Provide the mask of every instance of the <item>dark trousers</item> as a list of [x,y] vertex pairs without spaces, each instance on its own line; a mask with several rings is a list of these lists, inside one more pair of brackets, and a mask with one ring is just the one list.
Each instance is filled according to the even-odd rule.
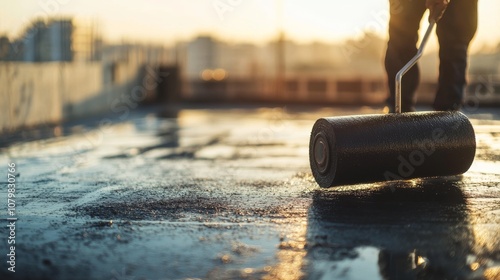
[[[441,19],[437,24],[437,33],[439,44],[439,58],[440,58],[438,87],[433,106],[434,110],[457,110],[461,108],[466,80],[467,56],[469,44],[477,29],[477,0],[451,0],[449,6]],[[425,11],[425,0],[390,0],[389,40],[385,60],[385,67],[387,72],[390,95],[387,100],[387,104],[394,110],[395,82],[395,75],[417,52],[416,44],[418,40],[418,33],[419,25]],[[402,78],[402,111],[412,111],[415,103],[415,94],[420,78],[418,66],[417,64]]]

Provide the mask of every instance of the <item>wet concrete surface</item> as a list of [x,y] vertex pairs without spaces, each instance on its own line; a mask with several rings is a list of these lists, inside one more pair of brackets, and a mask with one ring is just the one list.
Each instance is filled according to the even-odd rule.
[[[316,185],[309,169],[308,154],[309,133],[315,120],[323,116],[376,113],[381,109],[365,108],[293,108],[223,107],[214,108],[136,109],[125,121],[104,118],[64,127],[64,136],[32,141],[22,140],[0,150],[0,164],[6,168],[11,161],[16,164],[16,253],[15,274],[7,270],[8,228],[2,226],[0,251],[2,256],[0,279],[358,279],[500,279],[500,112],[495,109],[483,109],[467,112],[474,126],[478,146],[475,160],[470,170],[462,176],[376,183],[322,189]],[[0,194],[2,216],[7,219],[7,187]]]

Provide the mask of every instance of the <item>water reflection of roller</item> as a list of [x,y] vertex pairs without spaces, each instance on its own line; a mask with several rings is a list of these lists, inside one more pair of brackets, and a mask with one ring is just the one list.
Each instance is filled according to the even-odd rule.
[[[426,180],[418,182],[415,187],[412,182],[400,183],[394,193],[389,187],[366,190],[330,191],[320,190],[315,193],[308,217],[307,241],[308,247],[309,274],[315,277],[319,275],[337,277],[344,272],[346,280],[352,277],[350,273],[376,280],[376,275],[365,275],[359,271],[348,271],[354,269],[354,265],[341,266],[347,262],[355,263],[356,259],[364,259],[360,254],[363,248],[371,248],[377,252],[372,263],[373,267],[378,267],[379,278],[388,279],[461,279],[470,277],[473,272],[467,264],[467,256],[471,255],[474,238],[468,224],[467,206],[462,192],[456,183]],[[370,266],[364,262],[363,269]]]

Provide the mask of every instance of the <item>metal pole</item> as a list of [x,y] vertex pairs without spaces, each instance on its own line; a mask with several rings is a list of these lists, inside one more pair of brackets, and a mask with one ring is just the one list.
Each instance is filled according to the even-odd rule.
[[419,47],[416,55],[396,74],[395,83],[395,113],[401,113],[401,95],[402,90],[401,86],[402,80],[403,75],[413,67],[417,62],[422,55],[424,49],[430,36],[435,24],[435,20],[431,20],[425,34]]

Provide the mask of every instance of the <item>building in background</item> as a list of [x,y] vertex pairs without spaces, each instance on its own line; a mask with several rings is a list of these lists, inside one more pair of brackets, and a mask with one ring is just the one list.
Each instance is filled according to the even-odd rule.
[[50,49],[49,61],[72,61],[73,57],[72,44],[73,24],[71,20],[67,19],[63,20],[58,20],[52,21],[47,25],[47,29],[49,40],[49,51]]
[[25,31],[22,36],[23,38],[23,61],[28,62],[37,62],[46,61],[49,55],[48,50],[49,45],[48,34],[45,22],[42,20],[35,20]]
[[9,60],[10,56],[10,52],[11,46],[9,38],[6,36],[0,36],[0,61],[4,61]]
[[32,25],[28,27],[22,36],[23,38],[23,61],[28,62],[68,61],[72,61],[73,57],[72,46],[72,41],[73,25],[71,19],[58,19],[46,22],[43,20],[38,20],[32,23]]
[[95,20],[90,21],[80,20],[73,20],[74,23],[72,40],[73,60],[81,62],[90,61],[100,61],[102,58],[104,45],[99,25]]
[[75,25],[75,20],[70,18],[53,18],[47,20],[41,19],[37,19],[30,24],[19,37],[11,40],[5,36],[0,38],[0,61],[48,62],[69,62],[74,61],[85,62],[102,60],[103,42],[98,26],[94,21],[90,22],[78,21]]
[[0,62],[3,61],[23,61],[24,59],[24,42],[23,38],[17,38],[12,41],[11,39],[10,39],[5,35],[1,36],[0,37]]
[[213,69],[218,67],[219,60],[218,51],[218,43],[212,37],[208,36],[199,36],[187,45],[185,72],[187,78],[190,79],[200,78],[204,70],[209,69]]

